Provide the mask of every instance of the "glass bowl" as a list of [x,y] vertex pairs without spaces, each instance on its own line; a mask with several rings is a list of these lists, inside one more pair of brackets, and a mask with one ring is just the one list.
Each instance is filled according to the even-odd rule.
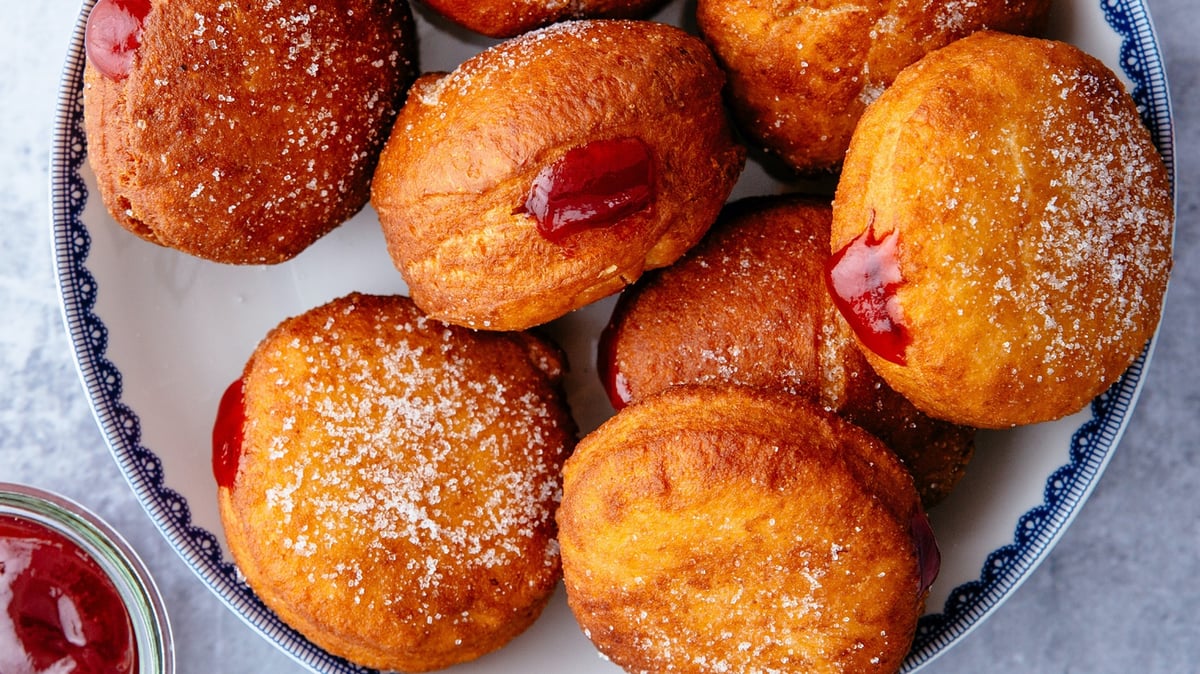
[[[95,514],[69,499],[29,486],[0,482],[0,519],[15,519],[14,528],[50,531],[49,539],[64,538],[84,552],[110,580],[120,598],[129,617],[136,654],[138,674],[172,674],[174,670],[173,644],[167,614],[157,587],[142,561],[122,537]],[[12,594],[7,584],[0,588],[0,594]],[[63,615],[60,600],[59,617]]]

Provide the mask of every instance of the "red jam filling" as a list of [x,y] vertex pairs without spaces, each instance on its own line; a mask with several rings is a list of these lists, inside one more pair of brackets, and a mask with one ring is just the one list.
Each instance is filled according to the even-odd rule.
[[936,579],[940,571],[941,557],[939,548],[927,516],[923,511],[918,510],[910,522],[911,533],[916,543],[920,576],[918,595],[924,595]]
[[894,229],[881,237],[876,238],[872,220],[864,231],[831,257],[826,266],[826,281],[835,305],[851,326],[864,345],[886,360],[902,365],[906,364],[906,350],[911,340],[896,293],[903,280],[898,261],[899,231]]
[[243,397],[243,381],[239,378],[228,387],[221,398],[212,433],[212,467],[218,486],[232,489],[236,478],[242,450],[245,417]]
[[609,321],[600,334],[597,352],[597,371],[610,403],[615,410],[620,411],[632,401],[632,395],[626,377],[620,370],[617,360],[615,340],[618,323],[623,319],[628,296],[627,292],[620,295]]
[[85,46],[87,57],[102,74],[111,79],[119,81],[128,76],[132,70],[134,56],[140,45],[145,20],[151,9],[150,0],[99,0],[90,12],[85,31]]
[[613,224],[647,207],[655,198],[654,169],[650,148],[640,139],[628,137],[593,142],[569,150],[562,158],[541,170],[535,178],[524,204],[514,212],[534,216],[539,234],[553,242],[558,242],[572,233]]
[[61,534],[36,522],[11,515],[0,515],[0,609],[7,614],[7,620],[0,621],[0,662],[16,663],[20,671],[58,671],[118,673],[135,671],[137,666],[136,643],[129,614],[116,587],[96,561],[82,548]]

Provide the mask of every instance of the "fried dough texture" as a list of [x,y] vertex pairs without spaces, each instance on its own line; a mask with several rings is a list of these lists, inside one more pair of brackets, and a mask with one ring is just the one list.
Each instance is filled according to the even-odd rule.
[[[720,93],[724,78],[703,42],[677,28],[652,22],[596,20],[561,23],[509,40],[470,59],[450,74],[423,76],[412,89],[382,156],[371,193],[392,256],[418,306],[440,320],[481,329],[516,330],[538,325],[618,291],[648,269],[668,265],[696,242],[713,222],[745,163],[745,150],[734,142]],[[556,241],[541,234],[535,217],[522,209],[536,180],[571,151],[629,139],[645,147],[654,177],[648,182],[654,195],[647,205],[604,226],[587,227]]]
[[104,75],[89,61],[84,74],[84,111],[89,159],[106,209],[122,227],[149,241],[206,259],[229,264],[273,264],[292,258],[365,206],[376,161],[415,72],[415,28],[405,0],[349,0],[337,3],[295,2],[231,3],[214,0],[153,0],[130,74],[119,81]]
[[904,348],[888,355],[869,343],[868,320],[854,310],[846,313],[873,368],[894,388],[931,416],[978,427],[1000,428],[1051,420],[1079,411],[1120,377],[1148,343],[1158,324],[1171,266],[1174,208],[1167,170],[1131,99],[1112,70],[1077,48],[1060,42],[983,31],[930,54],[901,75],[864,116],[854,136],[834,202],[831,249],[863,255],[843,271],[888,298],[887,334]]
[[912,479],[890,450],[868,433],[798,397],[729,385],[674,387],[626,408],[583,439],[565,467],[563,502],[557,515],[568,602],[588,637],[612,661],[631,672],[895,672],[909,648],[924,601],[921,554],[911,522],[923,517]]
[[1051,0],[856,0],[832,3],[826,0],[698,0],[697,24],[730,76],[730,98],[741,127],[754,142],[780,158],[795,171],[808,172],[836,169],[841,163],[856,124],[866,106],[887,87],[901,70],[927,53],[984,27],[1007,32],[1036,34],[1042,30]]
[[497,38],[509,38],[563,20],[593,18],[624,19],[638,19],[646,16],[664,4],[666,0],[573,0],[566,2],[559,0],[424,0],[426,4],[457,25],[487,36]]
[[728,382],[798,394],[866,429],[894,450],[913,474],[925,507],[931,507],[946,497],[961,478],[974,451],[974,429],[929,418],[883,382],[862,356],[853,334],[832,303],[824,279],[832,210],[827,199],[792,196],[749,198],[730,204],[703,240],[674,265],[647,275],[623,293],[600,343],[598,369],[616,407],[640,400],[675,384]]
[[575,429],[559,387],[564,363],[557,347],[529,334],[477,333],[426,318],[406,297],[351,294],[284,321],[264,339],[246,365],[242,379],[243,442],[234,480],[217,491],[221,516],[232,557],[257,595],[287,623],[329,652],[368,667],[415,672],[444,668],[498,649],[536,620],[561,576],[554,513],[561,496],[561,465],[575,442]]

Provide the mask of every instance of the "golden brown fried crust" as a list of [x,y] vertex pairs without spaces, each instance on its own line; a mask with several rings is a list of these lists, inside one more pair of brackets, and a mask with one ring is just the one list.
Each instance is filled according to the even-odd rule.
[[834,203],[832,250],[838,250],[873,223],[876,239],[897,232],[901,283],[895,296],[910,339],[904,367],[864,350],[873,367],[890,385],[932,416],[981,427],[1004,427],[1053,419],[1075,412],[1112,384],[1137,356],[1157,326],[1170,267],[1174,214],[1167,171],[1135,109],[1116,76],[1104,65],[1072,45],[982,32],[929,55],[902,75],[867,112],[855,134]]
[[426,4],[451,21],[470,30],[495,38],[507,38],[563,20],[591,18],[632,19],[644,17],[665,4],[664,0],[423,0]]
[[896,452],[913,473],[925,507],[931,507],[947,495],[962,476],[974,449],[974,430],[929,418],[881,381],[859,351],[853,335],[832,304],[823,279],[832,212],[828,201],[799,197],[761,197],[731,203],[703,240],[676,264],[644,277],[622,295],[602,343],[600,371],[619,372],[632,402],[676,384],[725,381],[801,395],[859,425],[881,439]]
[[898,0],[851,0],[844,2],[753,0],[699,0],[697,11],[698,26],[729,74],[731,102],[742,129],[755,141],[781,157],[790,166],[802,172],[835,168],[841,163],[854,128],[866,105],[893,81],[898,72],[928,52],[983,28],[1020,33],[1040,33],[1051,0]]
[[[538,325],[621,289],[648,269],[671,263],[700,238],[715,218],[744,165],[744,150],[734,143],[720,97],[723,76],[703,43],[677,28],[645,21],[583,21],[560,24],[505,42],[469,60],[449,75],[423,77],[412,89],[381,159],[371,192],[391,254],[419,307],[441,320],[482,329],[509,330]],[[538,233],[534,217],[520,211],[537,173],[574,147],[624,137],[637,137],[649,146],[655,167],[655,201],[640,211],[607,226],[580,231],[555,244]]]
[[795,396],[725,385],[675,387],[625,408],[582,441],[564,468],[564,499],[558,514],[567,600],[585,632],[603,653],[628,671],[729,672],[893,672],[907,653],[924,603],[919,593],[918,553],[909,524],[921,507],[911,478],[889,450],[871,435]]
[[553,516],[561,495],[561,464],[573,445],[575,430],[559,387],[564,363],[557,348],[530,335],[476,333],[428,319],[406,298],[354,294],[284,321],[261,342],[244,370],[245,440],[234,486],[219,488],[219,506],[230,550],[252,589],[287,623],[330,652],[369,667],[415,671],[438,669],[474,658],[502,646],[536,620],[561,575]]
[[368,201],[370,175],[415,68],[415,33],[407,3],[388,0],[352,0],[345,2],[220,3],[215,0],[153,1],[130,76],[117,82],[102,75],[90,63],[85,71],[84,103],[89,159],[107,209],[119,224],[145,239],[207,259],[236,264],[278,263],[294,256],[363,207]]

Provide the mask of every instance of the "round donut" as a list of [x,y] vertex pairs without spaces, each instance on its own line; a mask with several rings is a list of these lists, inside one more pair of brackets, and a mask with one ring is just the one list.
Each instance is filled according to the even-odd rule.
[[894,388],[932,416],[967,425],[999,428],[1050,420],[1076,412],[1117,380],[1145,346],[1158,324],[1171,265],[1174,212],[1168,173],[1131,99],[1114,73],[1078,48],[1058,42],[983,31],[932,53],[908,70],[868,110],[855,133],[837,189],[827,278],[836,302],[852,326],[871,365]]
[[728,382],[783,391],[806,398],[871,432],[897,453],[911,472],[927,509],[945,498],[961,478],[973,453],[975,430],[929,418],[883,382],[860,352],[851,330],[835,309],[823,279],[833,210],[827,200],[793,196],[748,198],[728,205],[704,239],[674,265],[647,275],[623,293],[600,342],[598,370],[614,406],[619,408],[677,384]]
[[730,99],[741,129],[755,142],[799,172],[815,172],[839,167],[856,124],[864,109],[902,70],[928,52],[983,28],[1019,33],[1035,33],[1042,30],[1051,0],[898,0],[856,0],[833,3],[763,0],[698,0],[697,25],[729,75]]
[[570,19],[601,18],[619,19],[624,18],[634,19],[646,16],[665,3],[665,0],[575,0],[568,2],[557,0],[424,0],[424,3],[455,24],[486,36],[497,38],[508,38],[557,22]]
[[564,497],[557,515],[567,600],[587,637],[613,662],[631,672],[896,672],[910,647],[939,558],[910,476],[892,453],[875,437],[798,397],[727,385],[705,387],[685,384],[627,407],[582,440],[564,468]]
[[[329,3],[289,0],[243,4],[208,0],[99,0],[90,13],[86,37],[88,59],[84,74],[84,114],[89,158],[106,209],[121,226],[146,240],[206,259],[229,264],[271,264],[290,259],[361,209],[368,202],[370,178],[407,86],[415,75],[415,31],[405,0],[351,0]],[[135,49],[121,51],[130,39]]]
[[498,649],[536,620],[561,575],[554,516],[561,494],[561,465],[574,443],[575,430],[559,388],[564,362],[555,346],[529,334],[477,333],[426,318],[406,297],[352,294],[284,321],[264,338],[223,400],[214,431],[214,463],[222,523],[233,559],[255,593],[289,625],[329,652],[367,667],[414,672],[444,668]]
[[480,53],[449,74],[424,76],[413,87],[381,157],[371,193],[392,257],[417,304],[434,318],[479,329],[516,330],[542,324],[623,288],[648,269],[670,264],[699,239],[715,218],[745,164],[745,150],[734,142],[721,99],[723,76],[703,42],[677,28],[652,22],[597,20],[562,23],[515,38]]

